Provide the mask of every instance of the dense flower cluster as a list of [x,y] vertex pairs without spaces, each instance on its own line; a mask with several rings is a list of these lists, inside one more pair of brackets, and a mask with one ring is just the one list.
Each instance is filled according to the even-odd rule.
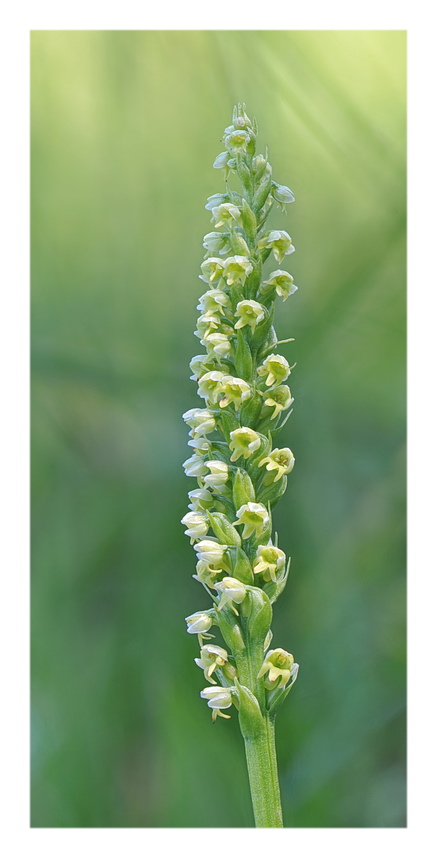
[[[211,685],[200,693],[213,711],[213,720],[234,703],[239,709],[248,703],[241,689],[251,692],[261,713],[278,704],[282,689],[288,690],[296,677],[298,668],[291,654],[281,649],[267,651],[271,638],[271,606],[284,587],[289,569],[284,552],[272,541],[272,509],[285,490],[295,460],[290,448],[273,447],[273,438],[291,413],[293,398],[286,382],[293,368],[277,350],[278,343],[273,324],[275,297],[285,300],[296,291],[292,275],[278,267],[263,278],[263,265],[272,256],[276,266],[295,250],[290,235],[284,230],[266,228],[266,220],[276,201],[282,210],[295,199],[290,189],[273,181],[267,157],[255,153],[257,123],[248,118],[244,105],[235,106],[232,124],[224,130],[224,151],[216,157],[213,167],[224,170],[225,191],[209,197],[206,205],[214,229],[204,237],[205,256],[199,277],[207,287],[196,306],[200,312],[195,333],[205,351],[192,359],[190,365],[202,404],[182,415],[189,428],[190,457],[183,463],[186,475],[197,480],[197,487],[189,492],[189,511],[182,520],[197,556],[196,577],[213,599],[213,607],[187,617],[188,632],[199,635],[200,657],[194,659]],[[213,625],[218,625],[228,648],[204,643]],[[256,661],[249,675],[245,668],[248,650]],[[241,193],[230,189],[230,181],[234,176],[241,181]]]

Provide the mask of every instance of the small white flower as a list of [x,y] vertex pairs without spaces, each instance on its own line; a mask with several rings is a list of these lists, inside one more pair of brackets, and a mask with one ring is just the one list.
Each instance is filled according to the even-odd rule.
[[191,428],[190,435],[207,435],[214,431],[216,427],[216,421],[214,415],[208,409],[194,408],[187,411],[182,415],[183,419]]
[[225,309],[230,307],[230,300],[228,295],[219,289],[210,289],[200,297],[197,307],[203,313],[218,313],[223,314]]
[[185,618],[187,625],[187,632],[190,634],[201,634],[208,631],[211,627],[213,623],[212,617],[205,612],[199,611]]
[[229,470],[227,464],[219,460],[211,460],[205,462],[205,467],[210,470],[210,474],[204,477],[205,484],[210,488],[215,489],[222,489],[229,478]]
[[218,169],[220,169],[226,167],[230,156],[229,152],[221,152],[215,159],[213,164],[213,168]]
[[193,439],[188,441],[188,446],[192,447],[195,454],[201,456],[209,451],[210,446],[208,440],[205,438],[195,435]]
[[265,307],[255,300],[251,300],[247,299],[238,303],[236,309],[236,316],[239,318],[235,325],[235,329],[240,329],[247,325],[249,326],[253,334],[257,325],[265,319],[266,313]]
[[194,333],[200,339],[204,338],[208,334],[215,330],[219,329],[221,324],[221,320],[219,316],[215,314],[210,312],[211,313],[205,313],[198,317],[196,325],[197,329]]
[[198,556],[198,559],[206,562],[214,566],[219,567],[223,564],[225,551],[227,546],[223,545],[217,541],[211,539],[207,540],[202,540],[194,545],[194,549]]
[[206,210],[212,211],[213,208],[230,200],[227,194],[216,193],[208,197],[205,207]]
[[223,389],[223,384],[224,380],[229,378],[228,374],[218,371],[213,371],[204,374],[199,380],[198,393],[201,398],[208,399],[214,404],[216,403]]
[[196,455],[193,455],[183,463],[183,467],[187,476],[191,477],[204,476],[208,471],[203,458]]
[[214,587],[218,576],[222,575],[224,570],[219,567],[216,567],[204,560],[199,560],[196,565],[196,574],[194,578],[205,584],[209,587]]
[[209,529],[209,521],[207,515],[201,512],[192,511],[188,513],[182,518],[181,523],[186,526],[185,535],[190,537],[199,539],[206,535]]
[[226,357],[232,352],[232,346],[228,336],[224,333],[213,331],[210,333],[206,333],[202,341],[210,354],[212,352],[219,357]]
[[267,292],[274,288],[278,296],[282,297],[284,301],[299,288],[294,283],[293,277],[288,272],[278,269],[271,274],[269,279],[263,282],[261,289],[262,292]]
[[271,249],[276,260],[279,264],[281,262],[285,255],[289,255],[295,250],[291,238],[287,232],[283,230],[272,230],[258,241],[258,247],[260,250]]
[[202,354],[200,355],[195,355],[191,360],[189,366],[193,373],[190,377],[191,380],[197,381],[200,377],[204,375],[208,372],[213,370],[214,364],[213,358],[210,355]]
[[232,705],[232,696],[231,692],[237,691],[234,687],[226,688],[218,686],[208,687],[200,691],[200,696],[208,701],[208,705],[213,711],[211,716],[214,722],[218,716],[225,718],[229,718],[231,716],[225,715],[220,710],[228,708]]
[[214,499],[211,493],[207,489],[197,488],[187,493],[190,500],[189,507],[192,511],[206,510],[211,508],[214,502]]
[[205,679],[216,685],[215,681],[212,677],[212,675],[217,668],[225,666],[228,660],[228,653],[224,648],[214,645],[203,645],[200,651],[200,658],[195,658],[194,661],[204,672]]
[[247,593],[245,585],[237,579],[230,577],[225,577],[214,585],[215,588],[221,595],[220,601],[217,610],[220,611],[225,605],[229,604],[236,613],[233,603],[241,604],[245,598]]
[[241,213],[238,207],[230,203],[223,203],[212,209],[213,221],[218,221],[213,225],[217,228],[228,225],[232,226],[241,223]]
[[198,277],[208,284],[220,280],[223,275],[224,263],[222,259],[215,257],[211,257],[203,261],[201,265],[202,274]]

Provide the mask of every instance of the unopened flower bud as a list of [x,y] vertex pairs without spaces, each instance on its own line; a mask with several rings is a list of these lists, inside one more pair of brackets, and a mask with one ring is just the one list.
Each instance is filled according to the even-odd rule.
[[259,154],[253,158],[252,163],[252,171],[254,175],[256,180],[259,180],[264,171],[268,163],[265,157]]
[[208,197],[205,207],[206,210],[212,211],[213,208],[221,204],[229,201],[229,197],[228,194],[217,193]]
[[203,245],[210,253],[219,253],[224,256],[231,249],[228,235],[226,233],[218,232],[210,232],[204,236]]
[[229,152],[221,152],[215,159],[213,164],[213,168],[217,169],[221,169],[226,167],[230,158]]
[[288,187],[284,185],[280,185],[276,183],[273,183],[274,186],[272,192],[274,199],[278,202],[282,204],[288,204],[294,202],[295,198],[292,192]]
[[233,480],[233,499],[235,508],[237,509],[250,502],[255,502],[255,490],[251,478],[245,469],[241,468],[237,468]]
[[226,554],[229,561],[231,576],[248,585],[252,585],[254,581],[252,567],[248,557],[239,545],[228,547]]
[[226,544],[228,546],[241,546],[241,539],[239,534],[235,527],[230,522],[228,517],[224,513],[216,512],[210,512],[208,515],[210,524],[216,537],[217,537],[222,544]]

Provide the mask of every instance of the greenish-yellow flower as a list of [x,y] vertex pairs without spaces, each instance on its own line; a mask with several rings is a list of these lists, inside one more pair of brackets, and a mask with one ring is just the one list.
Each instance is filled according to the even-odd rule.
[[285,271],[278,269],[271,274],[269,279],[263,282],[261,289],[262,292],[267,292],[274,288],[279,297],[282,297],[283,302],[299,288],[295,285],[292,275]]
[[251,330],[253,334],[257,325],[264,320],[266,314],[266,310],[264,306],[258,302],[254,300],[245,299],[237,304],[236,311],[236,316],[239,317],[235,325],[235,329],[240,329],[247,325]]
[[243,284],[248,276],[253,270],[253,266],[249,259],[245,256],[235,255],[237,256],[229,257],[225,260],[224,275],[228,285],[238,285]]
[[295,457],[289,448],[276,448],[266,457],[259,462],[259,466],[261,467],[265,465],[267,471],[276,471],[274,482],[278,481],[282,476],[291,472],[295,463]]
[[287,232],[283,230],[272,230],[258,241],[258,248],[262,250],[271,249],[277,262],[280,263],[285,255],[289,255],[295,250],[291,238]]
[[294,658],[292,654],[281,648],[277,648],[267,652],[265,659],[257,678],[262,678],[266,673],[268,675],[265,680],[266,687],[270,690],[276,687],[284,687],[289,681],[291,677],[294,664]]
[[230,441],[229,445],[232,452],[231,459],[232,462],[236,461],[241,455],[247,460],[260,447],[261,441],[260,436],[253,430],[249,427],[240,427],[230,432]]
[[282,550],[272,545],[260,545],[257,550],[256,559],[253,570],[254,574],[261,574],[265,581],[276,581],[277,573],[283,569],[285,565],[286,555]]
[[286,358],[278,354],[271,354],[266,358],[258,369],[257,372],[260,377],[266,377],[266,383],[268,387],[280,384],[290,375],[291,370]]
[[247,539],[254,533],[258,538],[269,523],[269,515],[266,507],[262,504],[250,502],[240,507],[237,511],[237,520],[232,524],[237,525],[244,524],[243,539]]

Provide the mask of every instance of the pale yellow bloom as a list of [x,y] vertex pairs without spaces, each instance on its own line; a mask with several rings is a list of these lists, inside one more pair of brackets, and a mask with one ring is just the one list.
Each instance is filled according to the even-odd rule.
[[236,316],[239,317],[235,325],[235,329],[240,329],[247,325],[249,326],[253,334],[257,325],[265,319],[266,313],[265,306],[254,300],[243,300],[237,304],[236,311]]
[[291,472],[295,463],[295,457],[289,448],[276,448],[266,457],[259,462],[260,467],[266,464],[266,471],[277,471],[273,481],[274,482],[278,481],[282,476]]
[[248,427],[240,427],[230,432],[230,441],[229,446],[232,452],[231,459],[232,462],[236,461],[242,455],[244,459],[248,459],[260,447],[261,441],[260,436],[252,429]]
[[265,659],[257,678],[260,678],[266,674],[268,674],[265,680],[266,687],[270,690],[276,687],[283,687],[287,684],[291,677],[294,664],[294,658],[292,654],[280,648],[276,648],[267,652]]
[[262,504],[250,502],[240,507],[237,512],[237,520],[233,524],[235,525],[244,524],[243,539],[246,539],[254,533],[258,538],[269,522],[269,515],[266,507]]

